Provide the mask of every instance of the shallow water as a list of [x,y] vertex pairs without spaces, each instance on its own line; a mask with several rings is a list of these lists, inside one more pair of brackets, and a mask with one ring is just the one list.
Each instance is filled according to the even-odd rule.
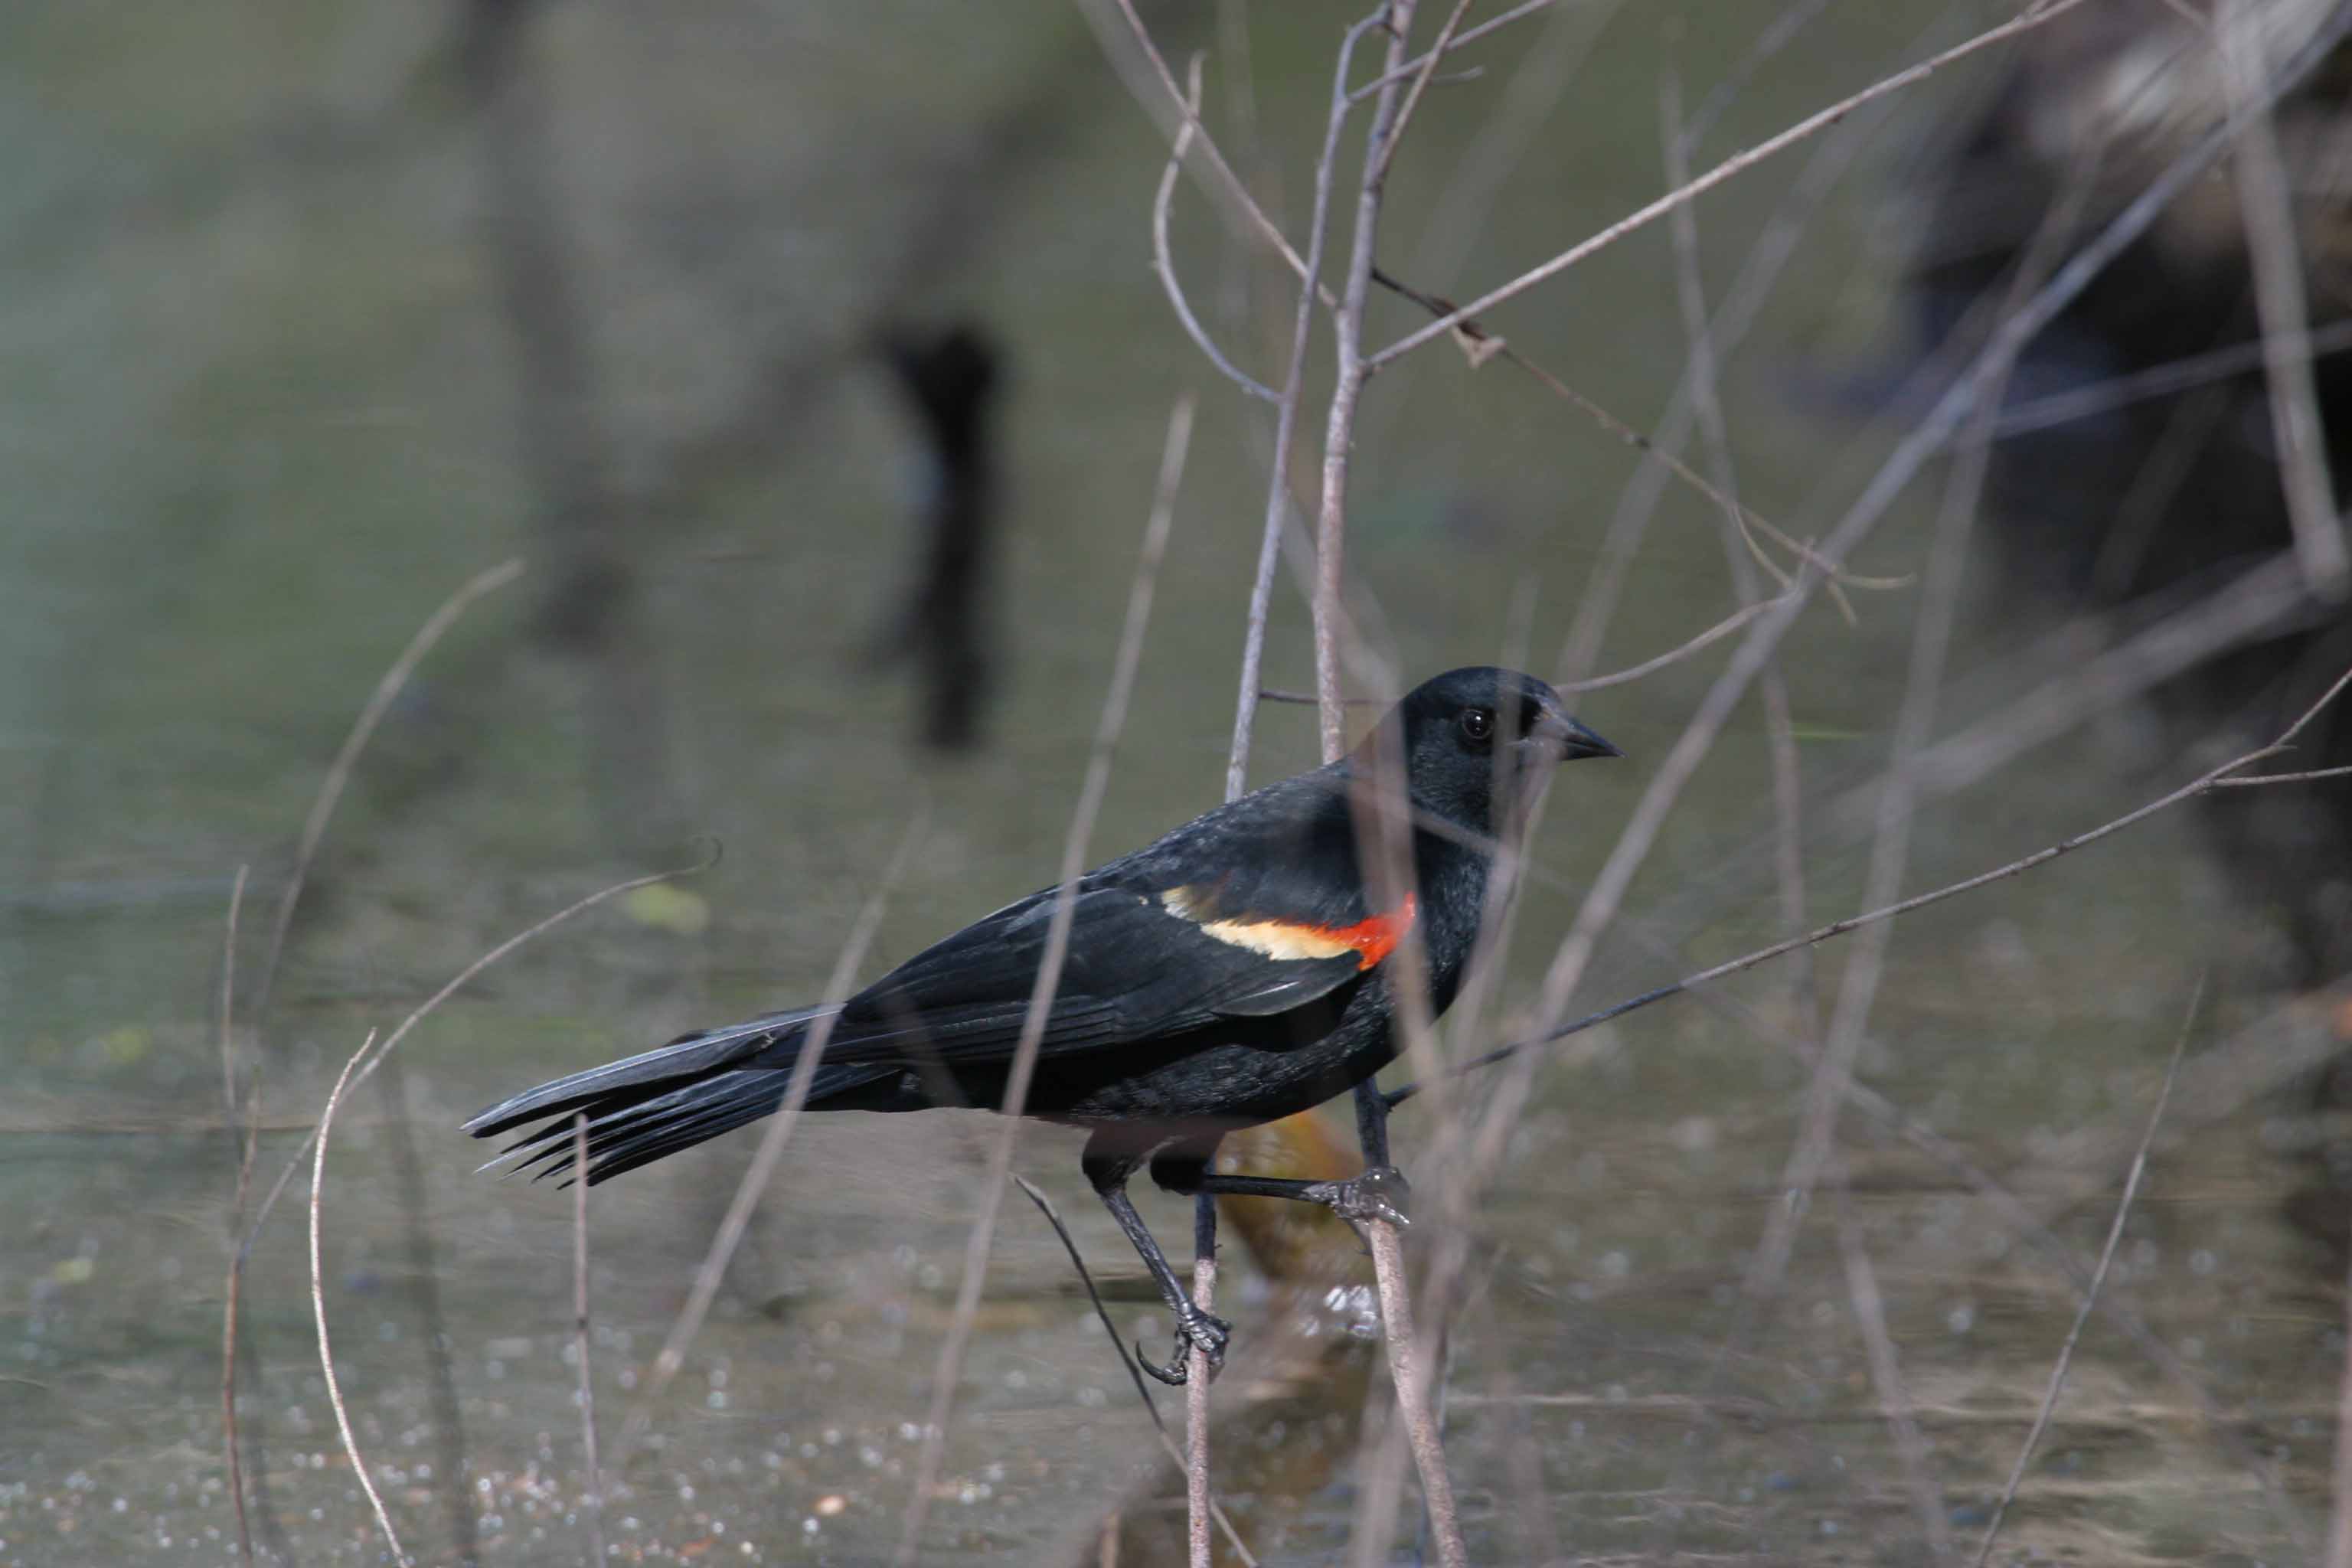
[[[1221,782],[1265,439],[1202,369],[1145,270],[1160,144],[1080,23],[1042,2],[979,14],[916,5],[674,16],[583,5],[547,17],[534,54],[544,72],[621,489],[640,525],[635,666],[656,693],[656,723],[614,721],[619,697],[528,634],[537,576],[463,619],[393,707],[333,818],[257,1038],[237,1047],[265,1064],[258,1183],[292,1158],[336,1071],[485,948],[704,835],[726,848],[676,892],[603,906],[537,941],[454,996],[353,1097],[337,1128],[322,1196],[324,1279],[354,1432],[420,1561],[575,1562],[586,1553],[564,1193],[477,1173],[466,1114],[516,1088],[668,1036],[820,993],[843,935],[911,823],[922,847],[895,889],[867,972],[1052,876],[1114,645],[1169,407],[1203,395],[1148,650],[1097,842],[1106,855],[1185,818]],[[231,882],[250,868],[237,952],[248,1005],[304,816],[342,734],[383,668],[467,575],[535,544],[514,456],[511,358],[474,216],[478,166],[440,12],[330,4],[149,20],[21,5],[5,25],[0,111],[21,177],[0,302],[16,526],[0,531],[0,984],[13,1062],[0,1141],[0,1563],[229,1562],[236,1556],[218,1411],[225,1240],[236,1184],[214,1011]],[[2316,1058],[2329,1030],[2316,1014],[2262,1039],[2269,1055],[2198,1056],[2284,1001],[2267,992],[2264,923],[2238,908],[2182,817],[1906,921],[1859,1066],[1863,1078],[2000,1178],[2086,1261],[2101,1237],[2199,972],[2216,989],[2105,1298],[2146,1323],[2166,1363],[2095,1320],[2005,1530],[2003,1560],[2280,1562],[2322,1528],[2343,1332],[2335,1267],[2283,1222],[2306,1126],[2253,1089]],[[1922,1530],[1856,1335],[1837,1202],[1826,1192],[1775,1302],[1739,1293],[1794,1135],[1808,1073],[1777,1040],[1800,1026],[1790,964],[1585,1036],[1542,1079],[1499,1186],[1478,1209],[1477,1289],[1453,1343],[1448,1448],[1477,1560],[1923,1562]],[[657,1400],[650,1366],[751,1151],[739,1136],[599,1190],[590,1204],[592,1369],[607,1461],[635,1420],[603,1528],[619,1561],[877,1563],[898,1536],[992,1121],[965,1114],[824,1119],[803,1126],[682,1373]],[[1501,366],[1433,352],[1375,384],[1350,523],[1369,626],[1403,671],[1504,657],[1553,668],[1633,457]],[[925,1561],[1100,1562],[1104,1519],[1121,1513],[1124,1563],[1169,1561],[1160,1458],[1130,1388],[1049,1231],[1008,1198],[927,1537]],[[1848,1110],[1851,1222],[1882,1295],[1939,1508],[1974,1542],[2074,1310],[2065,1279],[1947,1166]],[[1006,686],[988,745],[943,761],[908,742],[915,698],[859,674],[905,569],[917,461],[887,386],[845,347],[876,313],[977,313],[1013,356],[1002,626]],[[1799,369],[1865,357],[1886,324],[1887,220],[1872,194],[1964,83],[1939,80],[1811,226],[1727,392],[1745,496],[1812,533],[1884,433],[1808,412]],[[1349,1451],[1369,1354],[1341,1331],[1286,1354],[1281,1310],[1245,1267],[1229,1299],[1244,1352],[1219,1388],[1221,1469],[1268,1563],[1338,1560],[1357,1503]],[[1597,1005],[1761,943],[1779,932],[1761,720],[1744,708],[1638,880],[1580,996]],[[378,1561],[320,1377],[294,1183],[256,1251],[245,1288],[251,1512],[262,1544],[295,1562]],[[1657,85],[1666,46],[1637,12],[1602,32],[1456,275],[1425,285],[1467,292],[1654,195]],[[1789,646],[1811,799],[1810,908],[1818,920],[1854,907],[1864,857],[1825,808],[1884,757],[1914,602],[1862,596],[1860,626],[1810,615]],[[1923,816],[1907,887],[1976,870],[2105,819],[2183,777],[2126,718],[2034,754]],[[1633,761],[1572,771],[1538,846],[1506,991],[1532,997],[1545,955],[1717,665],[1712,657],[1591,697],[1579,710]],[[1663,234],[1642,236],[1499,323],[1517,345],[1638,424],[1662,408],[1683,360]],[[1934,13],[1922,5],[1834,8],[1767,68],[1708,143],[1719,154],[1900,58]],[[1691,637],[1732,606],[1716,517],[1672,491],[1601,656],[1612,668]],[[1248,16],[1257,112],[1296,216],[1333,38],[1328,7],[1258,7]],[[1432,91],[1400,162],[1387,258],[1423,260],[1419,231],[1478,144],[1512,50],[1478,83]],[[1121,1243],[1083,1188],[1072,1133],[1024,1131],[1019,1162],[1124,1285],[1113,1313],[1148,1349],[1166,1342]],[[2059,668],[1978,605],[1947,701],[1948,730]],[[1706,278],[1719,293],[1803,155],[1739,180],[1699,208]],[[1196,298],[1244,345],[1240,273],[1196,192],[1177,226]],[[1722,78],[1778,7],[1725,6],[1671,46],[1692,98]],[[1313,760],[1311,716],[1272,708],[1255,776]],[[1280,601],[1270,679],[1299,687],[1310,672],[1295,595]],[[1904,517],[1868,549],[1864,569],[1914,570],[1922,520]],[[1160,16],[1171,53],[1221,42],[1207,17]],[[740,411],[772,382],[785,412],[747,426]]]

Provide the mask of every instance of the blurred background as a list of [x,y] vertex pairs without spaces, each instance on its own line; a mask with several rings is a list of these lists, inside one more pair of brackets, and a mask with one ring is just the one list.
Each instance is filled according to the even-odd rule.
[[[1094,840],[1097,859],[1219,798],[1273,420],[1203,362],[1151,270],[1150,208],[1171,123],[1166,97],[1116,5],[630,1],[138,7],[20,0],[0,18],[0,394],[10,521],[0,528],[0,1563],[243,1559],[223,1450],[223,1316],[232,1237],[302,1147],[342,1062],[488,950],[579,897],[724,847],[715,866],[599,905],[452,995],[365,1081],[339,1117],[323,1192],[323,1287],[354,1434],[421,1563],[579,1563],[591,1555],[573,1344],[572,1195],[474,1173],[458,1122],[482,1104],[558,1074],[758,1010],[812,1000],[908,834],[866,975],[1053,876],[1097,718],[1174,400],[1201,399],[1120,764]],[[1847,1106],[1831,1180],[1799,1204],[1784,1178],[1849,951],[1832,943],[1559,1047],[1479,1212],[1471,1289],[1446,1349],[1446,1441],[1475,1559],[1921,1563],[1974,1552],[2046,1388],[2179,1037],[2187,1058],[2048,1432],[2027,1466],[1996,1560],[2251,1563],[2316,1560],[2329,1514],[2345,1318],[2347,795],[2341,783],[2197,802],[1895,928],[1854,1072],[1895,1120]],[[1776,663],[1780,696],[1750,696],[1659,838],[1576,998],[1600,1005],[1863,907],[1880,798],[1922,617],[1955,585],[1899,891],[1919,892],[2096,826],[2260,743],[2350,664],[2331,471],[2340,470],[2351,130],[2340,48],[2028,351],[1972,426],[1849,565],[1896,582],[1806,609]],[[2018,300],[2259,86],[2310,51],[2335,8],[2293,0],[2225,8],[2099,0],[1873,103],[1498,310],[1486,325],[1791,534],[1815,538]],[[655,1357],[757,1135],[600,1187],[588,1205],[603,1531],[623,1562],[886,1562],[898,1538],[992,1122],[966,1113],[803,1123],[681,1372],[656,1394]],[[1517,366],[1433,343],[1374,381],[1363,405],[1349,517],[1349,605],[1376,659],[1410,683],[1465,663],[1507,662],[1567,680],[1675,648],[1771,589],[1722,511]],[[1583,238],[1699,169],[2015,13],[1948,0],[1560,1],[1465,47],[1423,100],[1394,164],[1380,249],[1385,270],[1430,293],[1467,300]],[[1181,1562],[1181,1489],[1045,1220],[1009,1203],[931,1507],[924,1561]],[[1385,1396],[1351,1299],[1353,1239],[1260,1223],[1233,1247],[1222,1307],[1244,1352],[1218,1384],[1218,1483],[1256,1561],[1342,1561],[1357,1510],[1359,1415]],[[239,1293],[236,1374],[244,1523],[258,1559],[381,1561],[383,1550],[343,1456],[317,1358],[302,1216],[307,1163],[257,1241]],[[1244,182],[1302,244],[1344,5],[1148,4],[1140,13],[1180,78],[1205,50],[1204,121]],[[1732,644],[1571,700],[1631,757],[1556,789],[1481,1047],[1508,1036],[1589,883]],[[1288,275],[1192,179],[1175,195],[1173,258],[1194,307],[1229,353],[1277,383],[1292,311]],[[1024,1132],[1018,1166],[1053,1196],[1105,1279],[1113,1318],[1160,1348],[1167,1331],[1078,1175],[1076,1133]],[[511,557],[524,571],[467,604],[383,711],[330,816],[314,817],[331,764],[386,670],[453,591]],[[1302,533],[1277,582],[1266,657],[1271,686],[1311,686]],[[1310,708],[1261,713],[1253,782],[1312,764]],[[1311,481],[1331,353],[1318,326],[1294,469]],[[1375,290],[1370,339],[1385,342],[1427,318]],[[2325,765],[2345,728],[2323,722],[2274,767]],[[1714,317],[1712,381],[1689,376],[1689,316]],[[1346,1152],[1290,1129],[1262,1169]],[[220,1017],[232,891],[243,878],[228,1036]],[[1146,1216],[1173,1244],[1189,1207],[1155,1193]],[[257,1118],[251,1190],[240,1197],[238,1113]],[[1396,1123],[1402,1163],[1427,1147],[1413,1109]]]

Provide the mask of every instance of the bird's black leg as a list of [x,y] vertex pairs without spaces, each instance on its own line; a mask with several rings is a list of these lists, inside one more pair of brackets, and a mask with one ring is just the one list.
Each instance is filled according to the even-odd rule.
[[1388,1119],[1392,1107],[1380,1089],[1375,1076],[1369,1076],[1356,1083],[1354,1094],[1360,1148],[1369,1173],[1376,1170],[1396,1173],[1389,1154]]
[[1154,1183],[1170,1191],[1186,1194],[1264,1196],[1318,1204],[1353,1222],[1383,1221],[1401,1226],[1410,1224],[1404,1209],[1411,1192],[1401,1172],[1385,1164],[1373,1166],[1344,1182],[1210,1173],[1207,1158],[1193,1151],[1176,1146],[1154,1155],[1150,1165]]
[[1166,1384],[1181,1385],[1188,1380],[1187,1352],[1193,1347],[1202,1351],[1213,1372],[1222,1364],[1232,1325],[1195,1306],[1125,1191],[1129,1178],[1145,1158],[1127,1141],[1109,1137],[1103,1129],[1092,1135],[1082,1157],[1082,1169],[1160,1287],[1168,1309],[1177,1321],[1178,1352],[1165,1368],[1138,1355],[1143,1369]]

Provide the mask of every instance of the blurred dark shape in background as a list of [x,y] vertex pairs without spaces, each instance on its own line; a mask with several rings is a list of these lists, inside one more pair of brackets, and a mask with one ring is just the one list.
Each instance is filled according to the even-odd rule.
[[[2116,641],[2294,552],[2239,180],[2214,178],[2194,186],[2023,352],[2009,385],[1981,499],[2003,589],[2046,619],[2095,615]],[[2042,279],[2115,216],[2165,165],[2229,115],[2229,47],[2274,65],[2329,18],[2333,0],[2270,0],[2212,9],[2214,33],[2167,6],[2083,7],[2030,36],[1989,105],[1928,168],[1922,240],[1906,277],[1907,304],[1928,351],[1974,350],[2023,266]],[[2340,519],[2343,476],[2352,465],[2352,48],[2341,47],[2273,116],[2307,308],[2318,419]],[[2352,969],[2352,791],[2326,783],[2210,793],[2199,804],[2202,822],[2240,893],[2283,921],[2294,984],[2316,987]],[[2150,696],[2165,752],[2214,762],[2278,732],[2352,660],[2352,623],[2344,605],[2310,594],[2259,632],[2156,688]],[[2316,1141],[2320,1181],[2289,1199],[2289,1215],[2340,1249],[2352,1236],[2352,1147],[2335,1138]],[[2352,722],[2331,710],[2272,772],[2352,764]],[[2338,1063],[2313,1089],[2319,1113],[2352,1108],[2352,1063]]]
[[[2024,351],[2010,384],[1982,501],[2004,584],[2049,616],[2099,614],[2119,637],[2294,548],[2262,361],[2254,289],[2235,182],[2213,179],[2191,189]],[[2083,7],[2032,35],[1990,106],[1929,172],[1924,239],[1907,277],[1908,305],[1930,350],[1975,346],[2031,248],[2047,246],[2042,277],[2110,221],[2155,174],[2229,113],[2220,48],[2179,12],[2153,6]],[[2313,364],[2327,459],[2339,479],[2352,460],[2352,353],[2343,349],[2352,308],[2352,50],[2340,47],[2327,66],[2278,107],[2274,131],[2287,173],[2315,347]],[[2203,801],[2202,817],[2245,893],[2283,914],[2294,942],[2294,982],[2312,985],[2352,968],[2352,795],[2324,785],[2213,793]],[[2279,731],[2352,658],[2352,619],[2313,598],[2256,638],[2190,669],[2153,694],[2168,747],[2191,747],[2221,731],[2253,743]],[[2312,0],[2222,8],[2226,26],[2260,29],[2256,48],[2267,62],[2292,51],[2333,9]],[[2352,725],[2331,714],[2308,732],[2292,762],[2297,771],[2352,762]]]
[[533,68],[529,29],[542,9],[536,0],[469,0],[459,46],[467,99],[477,118],[482,183],[481,243],[513,349],[518,458],[534,494],[535,628],[542,644],[576,662],[596,794],[610,841],[625,853],[645,851],[674,836],[674,803],[667,782],[662,704],[637,616],[636,576],[627,532],[633,511],[614,473],[614,437],[607,423],[592,328],[574,265],[574,246],[559,206],[559,163],[545,87]]
[[1004,381],[1003,354],[978,326],[961,321],[939,331],[895,331],[886,336],[882,350],[928,443],[918,571],[900,608],[870,644],[870,660],[886,668],[914,658],[924,687],[922,739],[941,751],[974,747],[995,675],[988,604],[998,510],[995,401]]

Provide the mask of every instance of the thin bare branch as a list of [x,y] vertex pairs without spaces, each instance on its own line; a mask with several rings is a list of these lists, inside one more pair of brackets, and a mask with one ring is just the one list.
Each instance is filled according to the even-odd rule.
[[1558,0],[1523,0],[1523,3],[1486,21],[1465,30],[1424,54],[1386,67],[1381,74],[1351,92],[1350,101],[1363,101],[1407,79],[1426,73],[1442,54],[1454,52],[1508,25],[1549,7]]
[[1371,164],[1365,178],[1374,184],[1384,182],[1397,146],[1444,54],[1448,51],[1473,0],[1458,0],[1444,23],[1419,71],[1413,75],[1402,100],[1396,110],[1388,132],[1372,153]]
[[[2200,975],[2192,994],[2144,1133],[2133,1159],[2122,1194],[2086,1291],[2055,1361],[2040,1405],[1995,1507],[1974,1561],[1974,1568],[1986,1568],[2007,1511],[2015,1498],[2032,1455],[2053,1414],[2079,1338],[2096,1303],[2145,1171],[2147,1154],[2170,1098],[2204,993],[2206,979]],[[2337,1510],[2339,1538],[2347,1506],[2339,1486]],[[2339,1482],[2345,1460],[2339,1456]],[[2330,1560],[2341,1564],[2341,1556]]]
[[1173,192],[1188,150],[1198,130],[1204,55],[1195,53],[1189,64],[1185,119],[1178,131],[1154,200],[1152,216],[1154,269],[1171,305],[1189,337],[1219,371],[1248,395],[1271,402],[1278,401],[1278,395],[1231,363],[1213,341],[1192,310],[1174,268],[1169,233]]
[[[1293,273],[1304,279],[1312,277],[1311,269],[1249,193],[1204,128],[1200,125],[1174,76],[1136,8],[1135,0],[1113,0],[1179,121],[1192,125],[1202,160],[1214,176],[1213,185],[1255,235],[1282,258]],[[1147,98],[1143,106],[1157,119],[1164,119],[1164,112]],[[1080,9],[1091,21],[1096,17],[1098,4],[1085,4]],[[1327,291],[1321,296],[1328,308],[1337,302]]]
[[2215,781],[2215,788],[2247,788],[2316,781],[2352,776],[2352,764],[2309,771]]
[[352,1470],[367,1499],[394,1561],[404,1568],[412,1561],[402,1546],[354,1435],[333,1362],[324,1302],[321,1250],[321,1193],[324,1163],[333,1119],[362,1058],[368,1056],[376,1037],[372,1030],[361,1047],[343,1066],[320,1114],[313,1152],[308,1228],[310,1290],[320,1361],[325,1386]]
[[[1915,579],[1910,576],[1868,576],[1853,574],[1819,555],[1813,549],[1738,501],[1664,447],[1510,346],[1473,319],[1455,329],[1473,364],[1496,357],[1517,366],[1555,395],[1584,412],[1613,437],[1651,458],[1727,514],[1750,553],[1784,590],[1791,584],[1790,574],[1768,557],[1748,531],[1762,533],[1798,558],[1824,571],[1832,595],[1850,626],[1858,619],[1840,590],[1846,587],[1881,592],[1909,587]],[[1375,281],[1439,316],[1455,309],[1444,297],[1423,292],[1375,269]]]
[[1561,272],[1726,181],[1830,126],[1870,102],[1913,85],[1956,61],[2037,26],[2083,4],[2084,0],[2055,0],[2032,7],[2018,16],[1822,110],[1774,136],[1723,161],[1707,172],[1527,272],[1369,356],[1367,366],[1375,370]]
[[2093,381],[2037,398],[2021,398],[2005,407],[1995,427],[1996,438],[2006,439],[2100,416],[2132,405],[2210,384],[2263,366],[2268,356],[2278,352],[2315,358],[2352,350],[2352,321],[2340,320],[2275,344],[2268,335],[2170,361],[2124,375]]
[[932,1405],[896,1556],[903,1568],[914,1562],[942,1458],[946,1431],[986,1271],[987,1260],[1042,1037],[1067,953],[1078,879],[1083,873],[1091,833],[1105,794],[1139,663],[1160,564],[1170,533],[1191,434],[1194,405],[1189,394],[1180,399],[1171,414],[1155,498],[1130,595],[1120,642],[1085,779],[1064,846],[1059,884],[1049,921],[1045,946],[1006,1081],[1001,1120],[977,1215],[967,1244],[961,1284],[935,1373]]

